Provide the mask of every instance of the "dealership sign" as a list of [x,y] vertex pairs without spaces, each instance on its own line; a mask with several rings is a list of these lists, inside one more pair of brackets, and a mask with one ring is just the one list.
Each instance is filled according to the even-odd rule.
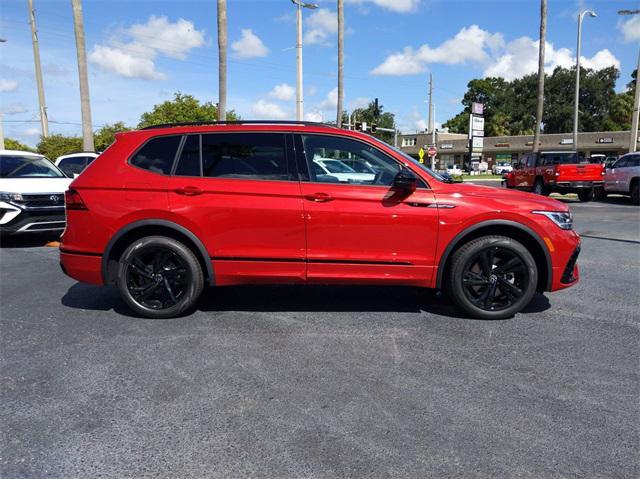
[[596,143],[601,144],[609,144],[614,142],[614,139],[611,137],[602,137],[597,139]]
[[571,138],[565,138],[560,140],[560,144],[563,145],[573,144],[573,139]]
[[453,149],[453,144],[445,143],[440,145],[440,149]]
[[475,131],[481,130],[482,132],[482,136],[484,136],[484,118],[482,117],[472,116],[472,121],[471,126],[472,124],[472,129],[474,132],[474,137],[475,135]]

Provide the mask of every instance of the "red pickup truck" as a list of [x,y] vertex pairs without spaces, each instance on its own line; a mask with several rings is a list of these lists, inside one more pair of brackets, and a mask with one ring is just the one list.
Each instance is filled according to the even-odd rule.
[[506,187],[529,191],[546,196],[553,192],[564,194],[571,193],[577,193],[580,200],[584,202],[589,201],[593,198],[594,188],[602,187],[604,180],[604,166],[599,163],[594,164],[579,156],[576,152],[565,151],[555,152],[544,152],[526,154],[522,161],[513,165],[513,171],[505,175],[504,180]]

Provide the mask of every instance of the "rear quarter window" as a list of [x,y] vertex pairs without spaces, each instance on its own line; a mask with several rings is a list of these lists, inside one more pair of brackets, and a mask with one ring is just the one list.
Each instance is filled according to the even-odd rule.
[[159,174],[170,174],[182,136],[178,135],[175,136],[166,136],[153,138],[146,142],[134,155],[130,161],[131,165]]

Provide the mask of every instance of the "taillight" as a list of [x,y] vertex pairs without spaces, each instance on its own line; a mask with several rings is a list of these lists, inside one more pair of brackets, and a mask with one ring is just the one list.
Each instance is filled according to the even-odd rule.
[[65,205],[67,210],[87,210],[87,208],[78,192],[76,190],[70,189],[65,192]]

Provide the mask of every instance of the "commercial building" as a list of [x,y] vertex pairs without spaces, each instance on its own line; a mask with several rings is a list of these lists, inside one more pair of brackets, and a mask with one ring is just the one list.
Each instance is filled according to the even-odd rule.
[[[498,161],[514,162],[520,160],[523,154],[531,152],[533,145],[533,135],[507,136],[485,137],[483,149],[481,156],[490,168]],[[628,152],[630,131],[617,131],[613,132],[591,132],[579,133],[578,140],[578,151],[587,157],[593,154],[604,154],[608,156],[618,156]],[[439,132],[436,136],[436,144],[438,151],[436,159],[436,169],[442,169],[451,164],[462,166],[469,161],[469,151],[467,135],[444,132]],[[432,142],[432,135],[428,133],[417,133],[399,135],[398,144],[401,150],[417,158],[420,148],[426,149]],[[570,151],[575,150],[572,139],[572,133],[542,134],[540,140],[540,151]]]

